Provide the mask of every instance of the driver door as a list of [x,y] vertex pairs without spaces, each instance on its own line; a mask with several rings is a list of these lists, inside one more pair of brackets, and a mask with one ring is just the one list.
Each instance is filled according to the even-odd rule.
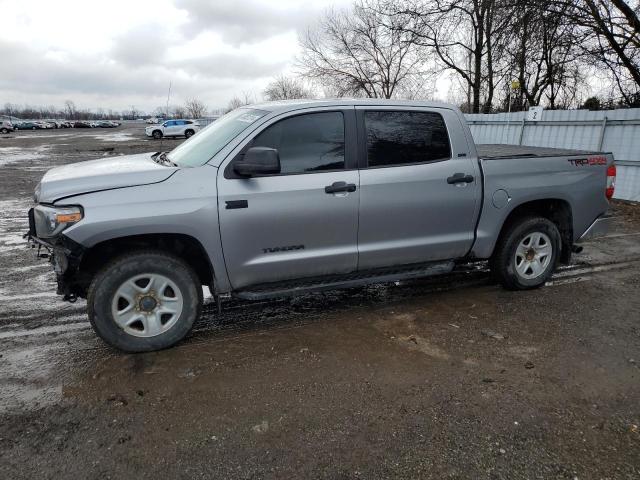
[[[359,175],[356,164],[355,110],[321,110],[275,119],[242,146],[231,161],[221,166],[218,175],[218,202],[221,238],[228,276],[233,287],[237,289],[252,285],[285,280],[352,272],[356,270],[358,257],[357,244],[359,192]],[[244,150],[257,146],[275,148],[279,152],[281,167],[280,174],[242,178],[234,173],[233,163],[241,160]],[[337,191],[330,187],[340,182],[350,185],[348,189]]]

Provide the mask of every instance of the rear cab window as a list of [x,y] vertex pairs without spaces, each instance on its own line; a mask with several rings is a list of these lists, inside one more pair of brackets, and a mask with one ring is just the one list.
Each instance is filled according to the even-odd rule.
[[451,158],[451,148],[450,141],[443,116],[437,112],[374,110],[366,110],[364,116],[367,168],[374,168],[444,161]]

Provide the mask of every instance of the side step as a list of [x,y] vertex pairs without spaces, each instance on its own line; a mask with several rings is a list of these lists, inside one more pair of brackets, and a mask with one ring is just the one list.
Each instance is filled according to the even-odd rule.
[[398,267],[379,269],[342,275],[335,275],[309,278],[292,281],[277,282],[253,286],[245,290],[239,290],[233,293],[234,297],[247,300],[259,300],[282,297],[294,296],[310,292],[343,289],[378,283],[388,283],[403,280],[419,278],[448,273],[452,271],[455,265],[454,260],[444,262],[434,262]]

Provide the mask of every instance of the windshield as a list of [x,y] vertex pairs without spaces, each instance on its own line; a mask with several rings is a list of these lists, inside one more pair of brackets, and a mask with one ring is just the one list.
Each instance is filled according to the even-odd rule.
[[256,121],[266,115],[268,111],[244,108],[240,108],[228,113],[208,126],[200,132],[171,151],[167,156],[172,162],[182,167],[194,167],[203,165],[207,162],[239,134]]

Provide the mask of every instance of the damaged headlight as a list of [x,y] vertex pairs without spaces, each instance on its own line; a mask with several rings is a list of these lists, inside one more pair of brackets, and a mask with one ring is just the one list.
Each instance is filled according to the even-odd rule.
[[36,234],[38,238],[51,238],[56,236],[70,226],[82,220],[83,216],[82,208],[78,206],[69,206],[59,207],[53,206],[39,205],[34,208],[34,215]]

